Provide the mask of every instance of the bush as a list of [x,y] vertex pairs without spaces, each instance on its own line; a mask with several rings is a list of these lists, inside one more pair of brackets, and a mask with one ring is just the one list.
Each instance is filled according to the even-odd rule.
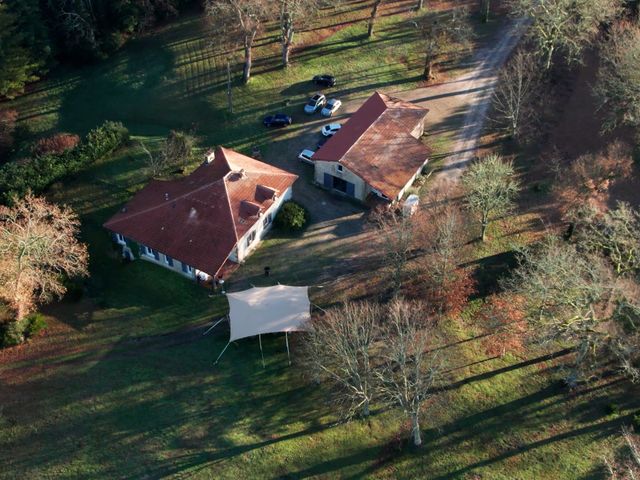
[[37,156],[48,155],[60,155],[67,151],[75,148],[80,142],[80,138],[78,135],[67,133],[58,133],[49,137],[43,138],[37,141],[33,149],[33,154]]
[[605,410],[608,416],[616,416],[620,414],[620,406],[614,403],[609,403],[608,405],[607,403]]
[[19,321],[16,320],[0,323],[0,348],[10,347],[24,343],[28,339],[33,337],[47,326],[45,318],[42,314],[36,312],[31,314]]
[[26,324],[24,331],[24,336],[28,339],[34,336],[41,331],[46,328],[47,324],[44,315],[37,312],[30,315],[25,318]]
[[4,323],[0,325],[0,347],[9,347],[21,344],[25,341],[25,331],[28,321],[25,319],[18,321],[12,321]]
[[308,220],[308,212],[303,206],[293,201],[287,201],[282,206],[275,219],[275,225],[279,228],[286,231],[299,231],[303,229]]
[[640,433],[640,411],[639,411],[635,413],[632,420],[632,424],[634,428],[634,430],[638,433]]
[[92,130],[88,133],[84,141],[71,150],[67,150],[59,154],[46,154],[33,158],[26,162],[11,162],[0,167],[0,202],[8,204],[13,196],[22,197],[30,190],[36,194],[42,191],[55,181],[69,174],[76,173],[84,167],[108,155],[124,144],[129,138],[128,130],[120,123],[107,121],[103,125]]

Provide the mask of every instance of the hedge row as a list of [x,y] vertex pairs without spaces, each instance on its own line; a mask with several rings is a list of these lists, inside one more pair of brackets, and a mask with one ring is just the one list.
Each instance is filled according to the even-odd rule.
[[90,131],[82,142],[74,148],[59,154],[46,154],[21,162],[10,162],[0,167],[0,203],[8,204],[13,196],[22,197],[30,190],[35,193],[40,193],[55,181],[67,175],[75,173],[93,162],[110,154],[129,140],[129,133],[122,123],[107,121],[102,125]]

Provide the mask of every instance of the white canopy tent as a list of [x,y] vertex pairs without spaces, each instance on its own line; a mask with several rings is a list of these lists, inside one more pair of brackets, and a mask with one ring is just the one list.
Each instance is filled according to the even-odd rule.
[[289,356],[288,334],[289,332],[306,330],[306,324],[310,319],[310,303],[308,295],[308,287],[297,287],[281,285],[268,287],[254,287],[248,290],[232,293],[227,293],[230,309],[228,317],[230,324],[230,336],[229,341],[218,357],[217,363],[231,342],[247,337],[258,336],[262,355],[261,334],[285,332],[287,351]]

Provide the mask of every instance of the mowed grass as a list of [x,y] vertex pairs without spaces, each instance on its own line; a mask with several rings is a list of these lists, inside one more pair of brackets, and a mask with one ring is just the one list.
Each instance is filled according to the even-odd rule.
[[[101,224],[148,179],[141,150],[133,146],[52,187],[49,198],[69,204],[82,216],[82,239],[89,244],[91,261],[84,299],[48,307],[50,330],[29,345],[0,353],[0,478],[96,479],[101,478],[286,478],[573,479],[600,478],[600,456],[615,447],[618,430],[639,407],[638,395],[629,395],[626,383],[606,379],[574,394],[561,387],[553,361],[534,351],[526,358],[511,354],[499,359],[487,353],[482,342],[482,298],[475,301],[460,319],[444,323],[451,373],[443,393],[427,403],[423,416],[424,448],[415,451],[396,439],[407,436],[406,423],[398,411],[377,411],[370,420],[340,423],[322,388],[307,379],[297,361],[299,339],[290,338],[294,366],[288,366],[284,339],[280,334],[263,338],[266,366],[263,370],[257,339],[248,339],[232,344],[218,366],[212,364],[228,338],[224,325],[208,336],[200,335],[208,323],[226,313],[226,300],[170,272],[143,261],[122,263]],[[224,115],[225,99],[200,21],[192,16],[152,37],[136,41],[108,62],[72,73],[63,71],[15,103],[35,136],[59,130],[84,132],[105,119],[122,120],[139,140],[156,141],[173,128],[196,128],[204,145],[220,143],[242,149],[267,144],[272,137],[259,126],[260,115],[273,110],[300,111],[292,105],[313,90],[306,80],[326,68],[346,79],[337,90],[354,98],[386,85],[413,86],[420,70],[405,15],[381,18],[375,42],[364,41],[362,23],[337,30],[317,48],[297,57],[288,73],[258,64],[260,73],[248,87],[235,88],[236,117]],[[308,258],[302,249],[296,254],[293,280],[313,278],[313,271],[327,260]],[[494,232],[499,248],[488,247],[478,255],[493,255],[507,248],[508,225],[497,225]],[[272,237],[249,266],[256,277],[269,250],[280,247],[279,238]],[[617,404],[621,413],[609,415],[608,404]]]

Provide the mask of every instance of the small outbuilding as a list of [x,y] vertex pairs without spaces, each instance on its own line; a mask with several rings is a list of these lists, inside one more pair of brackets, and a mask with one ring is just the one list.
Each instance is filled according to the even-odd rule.
[[428,110],[426,109],[376,91],[351,117],[333,137],[328,140],[313,156],[316,183],[332,191],[365,202],[371,195],[389,202],[399,201],[413,183],[428,161],[431,151],[421,140]]

